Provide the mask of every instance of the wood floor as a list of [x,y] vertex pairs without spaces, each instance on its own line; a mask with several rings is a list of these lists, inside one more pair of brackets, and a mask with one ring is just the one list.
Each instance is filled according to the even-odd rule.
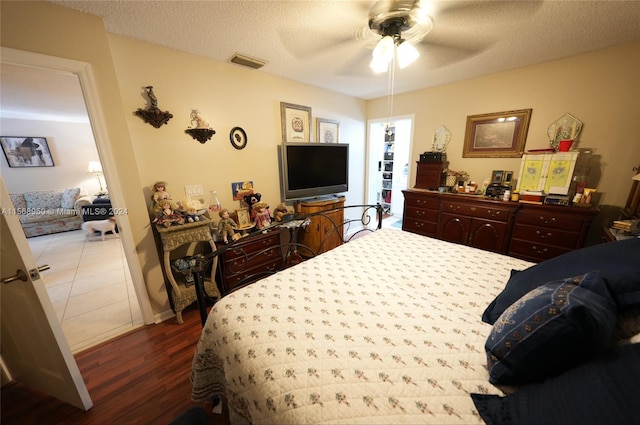
[[160,424],[167,425],[190,408],[200,406],[204,408],[211,424],[218,425],[230,424],[225,410],[222,415],[212,413],[210,406],[192,402],[190,396],[191,386],[189,381],[192,358],[201,330],[200,318],[196,307],[192,306],[183,312],[184,323],[179,326],[174,318],[160,324],[147,326],[79,353],[75,357],[94,405],[90,410],[86,412],[61,402],[56,399],[30,390],[20,383],[11,383],[1,389],[1,421],[2,425],[59,424],[89,425],[106,424],[128,425],[133,424],[147,425]]

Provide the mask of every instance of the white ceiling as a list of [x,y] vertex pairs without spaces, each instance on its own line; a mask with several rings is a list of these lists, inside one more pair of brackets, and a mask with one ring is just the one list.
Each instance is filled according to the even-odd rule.
[[[388,75],[373,75],[368,67],[372,46],[380,37],[368,33],[368,11],[376,1],[318,0],[281,1],[277,0],[191,1],[186,0],[156,1],[112,0],[102,1],[49,0],[54,3],[102,17],[108,32],[226,62],[236,53],[263,60],[267,64],[257,72],[263,72],[365,99],[388,95],[389,89]],[[640,1],[576,0],[518,1],[446,0],[423,2],[434,22],[434,28],[419,45],[421,57],[405,70],[396,70],[394,92],[398,93],[435,86],[566,57],[640,39]],[[8,106],[17,109],[26,97],[15,98],[2,87],[2,114]],[[20,84],[5,75],[3,66],[2,84]],[[18,74],[13,77],[23,81],[27,76]]]

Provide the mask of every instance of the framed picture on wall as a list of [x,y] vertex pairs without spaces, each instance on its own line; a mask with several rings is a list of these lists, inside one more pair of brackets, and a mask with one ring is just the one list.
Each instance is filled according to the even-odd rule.
[[464,142],[463,157],[477,157],[481,158],[496,157],[521,157],[524,150],[532,109],[528,109],[467,116],[467,122]]
[[316,118],[316,143],[339,143],[339,121],[321,118]]
[[0,143],[8,163],[9,167],[53,167],[54,163],[46,138],[42,137],[24,137],[2,136],[0,139]]
[[311,142],[311,107],[281,102],[281,122],[283,142]]

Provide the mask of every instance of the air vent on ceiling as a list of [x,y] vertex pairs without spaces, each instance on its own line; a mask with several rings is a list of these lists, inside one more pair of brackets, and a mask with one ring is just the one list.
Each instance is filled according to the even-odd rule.
[[230,62],[234,63],[251,68],[256,69],[260,68],[267,63],[261,60],[236,53],[231,57]]

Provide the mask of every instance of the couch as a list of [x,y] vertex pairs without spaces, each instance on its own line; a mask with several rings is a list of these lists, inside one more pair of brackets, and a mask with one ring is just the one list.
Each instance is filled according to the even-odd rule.
[[32,237],[61,232],[80,229],[83,222],[82,217],[82,206],[92,204],[89,196],[82,196],[81,188],[68,188],[57,190],[36,191],[20,193],[9,193],[16,212],[18,216],[26,237]]

